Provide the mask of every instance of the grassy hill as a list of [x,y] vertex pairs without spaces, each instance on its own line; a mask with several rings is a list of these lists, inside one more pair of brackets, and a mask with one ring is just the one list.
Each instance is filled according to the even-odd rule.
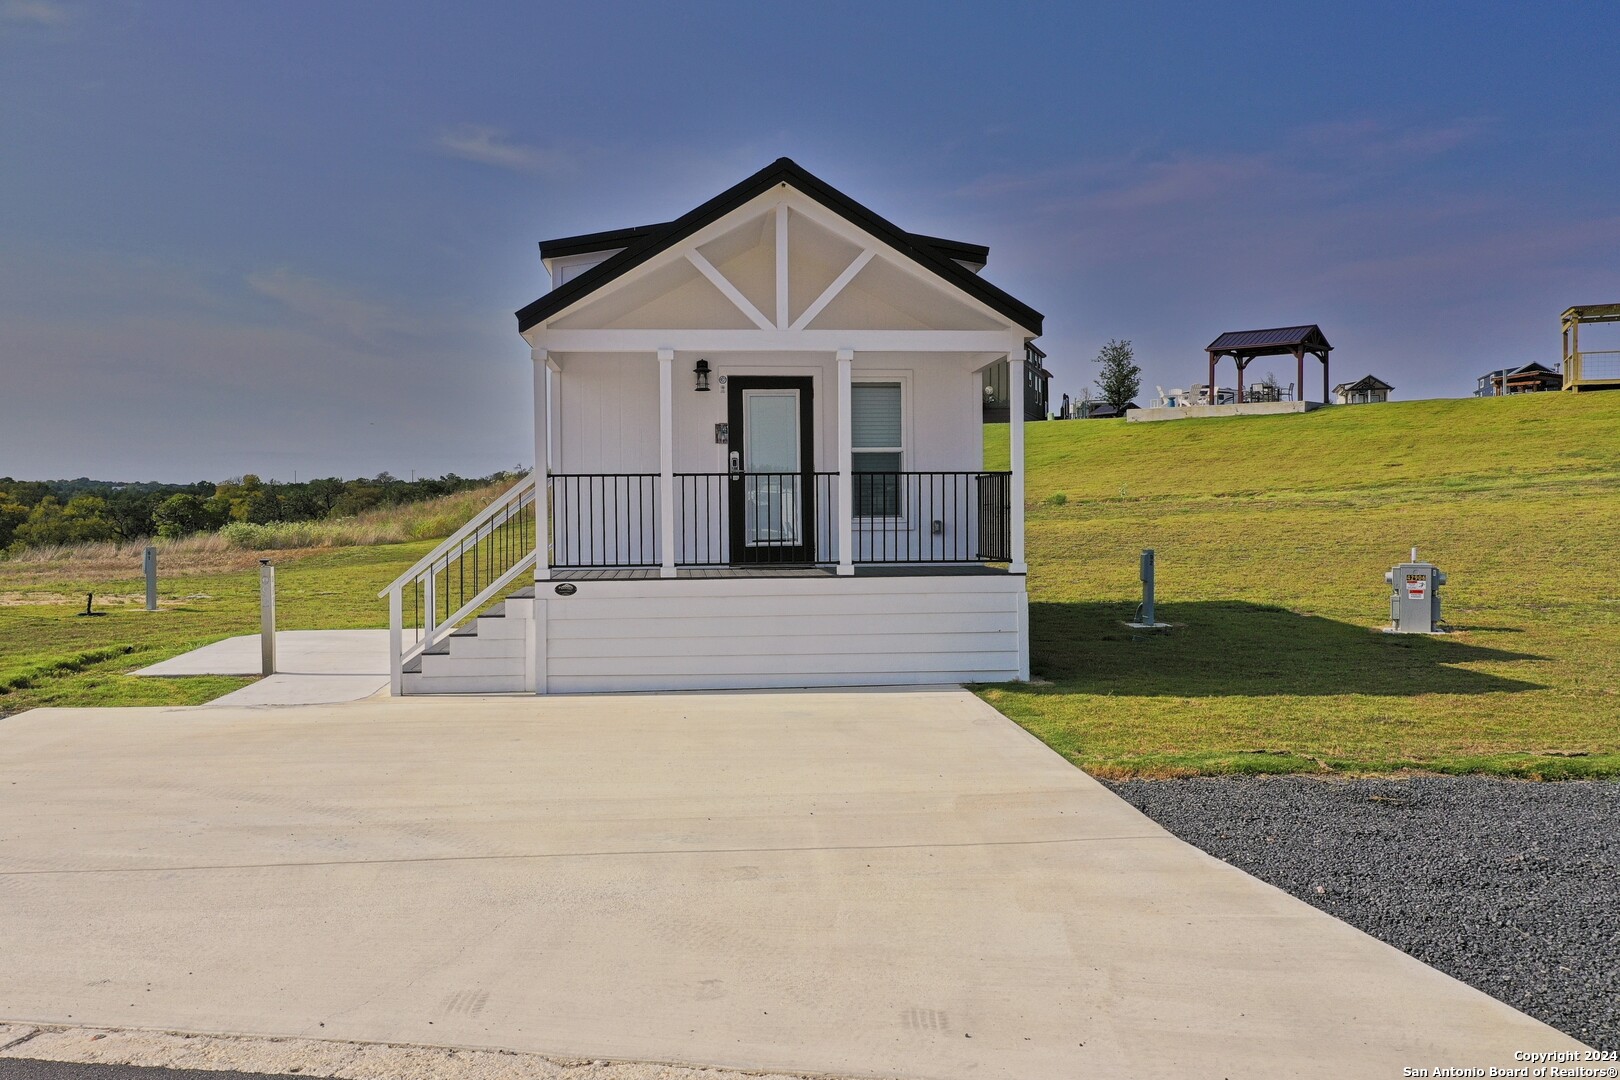
[[[1034,673],[1052,685],[985,691],[987,698],[1078,764],[1101,773],[1167,775],[1197,772],[1423,768],[1545,776],[1620,773],[1620,395],[1546,395],[1337,408],[1305,415],[1142,424],[1104,421],[1031,424],[1027,429],[1029,556]],[[1414,546],[1448,572],[1445,616],[1460,632],[1441,638],[1384,635],[1389,591],[1381,576]],[[1134,634],[1121,625],[1138,602],[1137,557],[1143,546],[1157,550],[1159,618],[1180,625],[1167,636]],[[1005,455],[1005,431],[991,451]]]
[[[1102,420],[1029,425],[1028,535],[1034,672],[1046,685],[985,688],[983,696],[1081,766],[1108,775],[1171,775],[1202,772],[1429,769],[1534,776],[1620,775],[1620,395],[1546,395],[1504,399],[1422,402],[1330,409],[1306,415],[1146,424]],[[107,562],[0,563],[0,714],[40,705],[180,704],[206,700],[244,683],[239,679],[133,679],[126,671],[256,625],[256,552],[225,551],[225,562],[163,563],[163,611],[141,612],[138,550]],[[433,545],[417,542],[277,552],[279,616],[287,627],[330,628],[382,625],[376,591]],[[1445,615],[1460,632],[1441,638],[1383,635],[1388,592],[1381,575],[1415,545],[1450,574]],[[1179,625],[1167,636],[1133,634],[1121,624],[1136,611],[1138,551],[1158,550],[1160,618]],[[74,617],[92,588],[105,618]],[[991,433],[991,453],[1005,457],[1005,427]]]

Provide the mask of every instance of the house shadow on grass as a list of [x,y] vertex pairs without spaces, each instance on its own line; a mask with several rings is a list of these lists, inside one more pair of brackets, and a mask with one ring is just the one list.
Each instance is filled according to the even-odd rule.
[[1033,674],[1060,683],[1065,691],[1132,696],[1212,697],[1217,696],[1487,694],[1544,689],[1541,684],[1456,666],[1476,662],[1544,661],[1545,657],[1472,645],[1459,637],[1385,634],[1374,629],[1260,604],[1214,601],[1160,605],[1157,618],[1174,626],[1168,633],[1134,632],[1122,623],[1134,616],[1134,607],[1120,603],[1030,603]]

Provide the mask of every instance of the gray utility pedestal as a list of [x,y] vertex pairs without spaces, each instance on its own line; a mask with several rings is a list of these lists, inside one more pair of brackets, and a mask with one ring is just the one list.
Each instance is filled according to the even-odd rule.
[[1431,634],[1444,632],[1439,625],[1441,621],[1441,602],[1438,589],[1447,582],[1446,574],[1430,563],[1416,561],[1416,552],[1414,548],[1413,561],[1397,565],[1385,575],[1386,582],[1392,585],[1391,604],[1391,625],[1386,632]]

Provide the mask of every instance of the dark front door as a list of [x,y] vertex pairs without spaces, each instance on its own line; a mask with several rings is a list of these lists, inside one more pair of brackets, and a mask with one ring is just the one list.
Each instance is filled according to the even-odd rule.
[[728,485],[731,563],[741,565],[768,563],[806,564],[815,562],[815,516],[813,447],[812,380],[807,377],[732,376],[728,381]]

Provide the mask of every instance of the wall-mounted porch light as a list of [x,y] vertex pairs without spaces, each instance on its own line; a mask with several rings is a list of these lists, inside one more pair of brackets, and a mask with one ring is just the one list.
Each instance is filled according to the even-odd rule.
[[709,385],[710,365],[706,359],[699,359],[694,369],[696,380],[695,391],[700,392],[707,392],[711,389]]

